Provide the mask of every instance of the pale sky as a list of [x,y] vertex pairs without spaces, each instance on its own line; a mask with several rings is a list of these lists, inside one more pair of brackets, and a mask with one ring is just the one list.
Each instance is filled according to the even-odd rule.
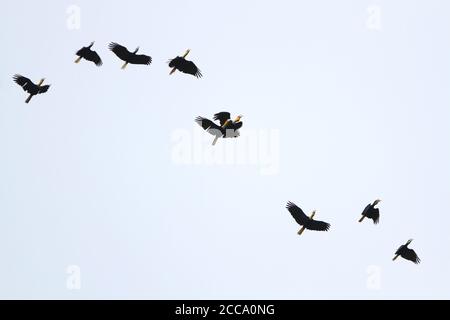
[[[0,265],[0,298],[63,299],[403,299],[449,299],[450,242],[448,205],[450,173],[450,2],[442,0],[352,1],[129,1],[125,4],[111,1],[17,1],[4,2],[0,15],[0,29],[3,51],[0,63]],[[244,115],[240,138],[220,140],[213,150],[211,137],[193,122],[196,116],[211,118],[219,110]],[[332,224],[329,233],[307,231],[298,237],[299,227],[284,207],[287,201],[293,201],[308,213],[316,209],[316,218]],[[131,66],[121,71],[122,63],[106,47],[113,41],[152,56],[152,66]],[[170,76],[167,61],[187,50],[204,75],[201,80],[180,73]],[[18,72],[36,82],[44,76],[51,89],[25,105],[26,94],[11,79]],[[85,61],[74,65],[75,51],[93,41],[104,63],[100,68]],[[380,225],[357,222],[364,207],[377,198],[382,199]],[[419,266],[404,260],[391,261],[395,250],[409,239],[422,261]],[[70,265],[80,272],[81,287],[70,287]],[[230,158],[223,163],[212,160],[211,150]],[[73,8],[80,8],[79,28],[75,27],[78,19]]]

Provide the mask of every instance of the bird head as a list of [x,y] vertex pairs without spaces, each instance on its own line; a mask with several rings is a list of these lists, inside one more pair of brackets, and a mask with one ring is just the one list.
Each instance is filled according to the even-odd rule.
[[238,115],[235,120],[235,122],[239,122],[243,116],[242,115]]
[[44,78],[42,78],[39,83],[39,85],[42,85],[46,79]]
[[373,204],[373,206],[375,206],[380,202],[382,201],[380,199],[376,199]]
[[134,53],[137,53],[139,51],[140,47],[139,46],[135,49]]
[[95,41],[91,42],[91,44],[87,47],[90,48],[94,45]]
[[409,239],[406,244],[406,246],[410,244],[413,240],[414,239]]
[[316,210],[314,210],[311,215],[310,218],[311,219],[313,219],[316,213]]

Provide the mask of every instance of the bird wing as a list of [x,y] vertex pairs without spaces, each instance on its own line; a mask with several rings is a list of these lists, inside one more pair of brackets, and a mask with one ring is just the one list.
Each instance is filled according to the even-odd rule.
[[322,221],[317,220],[309,219],[309,221],[305,226],[307,229],[317,231],[328,231],[330,228],[330,224]]
[[232,117],[231,116],[229,112],[220,112],[215,114],[213,119],[215,120],[219,120],[220,121],[220,125],[223,126],[227,120],[228,120]]
[[114,42],[109,44],[109,48],[112,52],[116,54],[116,56],[120,58],[121,60],[128,61],[128,60],[132,54],[127,48]]
[[145,55],[141,55],[131,54],[131,55],[128,62],[132,64],[139,64],[146,65],[150,65],[152,61],[152,58],[149,56]]
[[415,263],[416,264],[420,263],[420,259],[417,255],[414,250],[409,248],[405,247],[402,253],[401,252],[401,256],[405,259],[409,260]]
[[83,56],[86,60],[93,62],[98,66],[101,66],[103,63],[100,57],[96,51],[90,50]]
[[371,207],[371,204],[368,204],[365,208],[362,213],[363,216],[367,216],[367,214]]
[[229,126],[235,130],[237,130],[241,128],[243,124],[243,122],[239,121],[240,122],[235,122],[231,124],[233,125]]
[[215,136],[220,135],[221,137],[224,133],[224,129],[212,121],[208,119],[201,117],[197,117],[195,120],[202,128],[211,134]]
[[202,77],[201,71],[199,70],[195,64],[191,61],[189,61],[182,57],[177,56],[176,58],[172,59],[169,63],[169,67],[173,67],[184,73],[190,74],[195,76],[198,78]]
[[17,74],[13,76],[14,81],[23,88],[24,91],[29,92],[32,87],[33,89],[33,86],[36,86],[31,80],[21,75]]
[[374,208],[367,216],[369,218],[373,220],[374,224],[378,224],[379,222],[380,215],[379,210],[378,208]]
[[183,70],[180,69],[182,72],[193,75],[198,78],[200,78],[202,77],[202,73],[201,72],[195,64],[191,61],[185,60],[185,64],[183,66]]
[[43,85],[45,86],[40,86],[38,89],[38,94],[44,93],[47,92],[50,87],[50,85]]
[[293,203],[289,201],[286,206],[286,207],[291,214],[292,216],[299,225],[306,225],[310,219],[311,218],[307,217],[303,211],[303,210]]

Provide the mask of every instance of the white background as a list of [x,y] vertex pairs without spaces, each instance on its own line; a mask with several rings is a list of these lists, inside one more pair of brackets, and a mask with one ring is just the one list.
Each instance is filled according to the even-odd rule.
[[[329,298],[449,298],[450,249],[448,200],[450,175],[450,92],[449,1],[236,1],[58,1],[17,1],[4,2],[0,15],[1,56],[0,65],[0,298],[102,298],[205,299],[228,298],[280,299]],[[240,139],[219,140],[218,145],[240,144],[251,130],[279,130],[279,172],[263,176],[255,165],[180,165],[172,160],[173,134],[177,129],[203,134],[205,148],[209,148],[212,139],[193,122],[197,115],[209,117],[220,110],[244,115]],[[298,227],[284,206],[289,199],[308,212],[317,209],[316,217],[332,224],[330,233],[307,232],[298,237]],[[106,47],[112,40],[153,56],[152,66],[130,66],[123,72],[120,62]],[[167,60],[183,53],[188,47],[192,50],[188,58],[195,61],[205,76],[199,80],[183,74],[168,75]],[[11,79],[18,72],[37,82],[43,76],[52,86],[48,93],[33,98],[28,106],[24,102],[26,95]],[[93,41],[105,64],[100,69],[85,61],[74,65],[75,51]],[[381,224],[356,223],[364,206],[381,197]],[[409,239],[422,261],[419,266],[404,260],[391,261],[396,248]],[[81,267],[81,290],[68,290],[66,268],[72,264]],[[69,5],[81,8],[80,30],[67,27]],[[380,289],[368,286],[370,265],[379,267]],[[370,28],[370,6],[378,6],[380,28]]]

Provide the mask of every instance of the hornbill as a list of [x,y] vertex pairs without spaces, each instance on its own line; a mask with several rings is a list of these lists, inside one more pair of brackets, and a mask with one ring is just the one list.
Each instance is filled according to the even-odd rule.
[[202,128],[211,134],[215,136],[215,138],[212,145],[215,145],[217,141],[220,137],[227,138],[235,138],[240,135],[239,130],[242,126],[242,120],[241,122],[242,115],[237,116],[233,122],[229,112],[220,112],[215,114],[213,120],[220,120],[220,126],[208,119],[199,116],[195,120]]
[[412,239],[409,239],[406,244],[400,246],[395,253],[393,260],[395,260],[400,256],[405,259],[413,262],[416,264],[420,263],[420,259],[417,255],[414,250],[410,249],[407,247],[412,241]]
[[133,64],[150,65],[152,61],[152,57],[145,55],[136,55],[137,51],[138,53],[139,47],[136,48],[134,52],[130,52],[127,48],[114,42],[109,44],[109,49],[118,57],[125,62],[121,69],[125,69],[128,64]]
[[316,231],[328,231],[331,225],[322,221],[312,220],[315,215],[316,211],[313,211],[310,217],[307,216],[303,211],[303,210],[293,203],[289,201],[286,206],[286,207],[293,217],[298,224],[303,227],[298,231],[298,235],[301,235],[305,229]]
[[361,212],[362,216],[359,221],[360,222],[362,222],[366,217],[373,220],[374,224],[378,224],[380,215],[379,213],[379,209],[374,207],[382,200],[377,199],[371,204],[369,204],[367,205],[362,213]]
[[202,76],[201,72],[195,64],[191,61],[185,59],[188,54],[190,53],[190,49],[188,49],[182,57],[178,56],[173,59],[169,61],[169,65],[172,69],[170,73],[171,76],[176,70],[178,70],[184,73],[193,75],[198,78],[201,78]]
[[28,103],[30,102],[31,98],[35,95],[47,92],[50,87],[50,85],[42,85],[45,80],[45,78],[41,79],[38,84],[34,84],[31,80],[21,75],[17,74],[13,76],[14,81],[22,87],[24,91],[25,91],[30,94],[29,95],[25,102]]
[[88,47],[84,47],[77,51],[76,54],[78,57],[75,61],[75,63],[79,63],[81,60],[83,58],[94,63],[98,66],[102,66],[102,61],[99,55],[95,51],[91,50],[91,49],[95,42],[91,42],[91,43]]

